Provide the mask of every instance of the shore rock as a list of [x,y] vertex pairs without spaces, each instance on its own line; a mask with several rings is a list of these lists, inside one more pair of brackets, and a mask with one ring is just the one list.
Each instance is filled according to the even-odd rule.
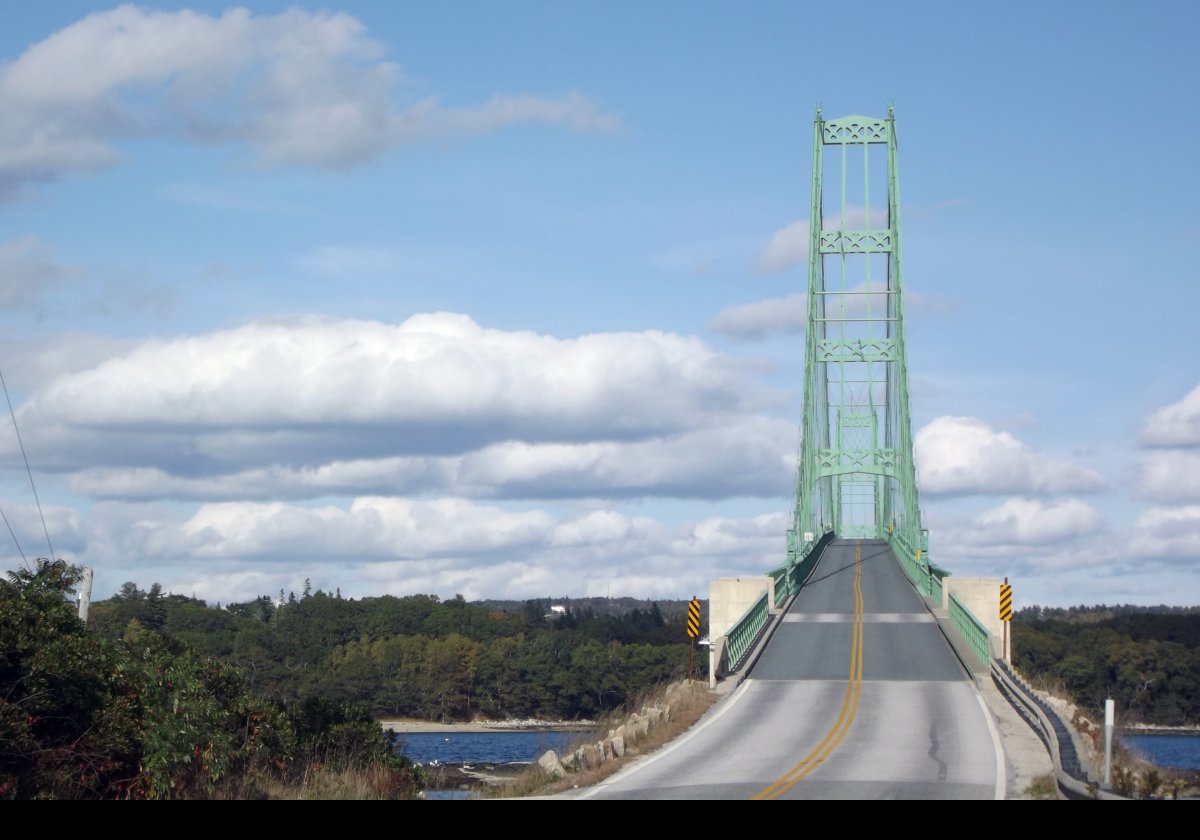
[[539,766],[547,773],[556,778],[561,778],[566,775],[566,771],[563,767],[556,753],[552,750],[549,750],[538,759]]

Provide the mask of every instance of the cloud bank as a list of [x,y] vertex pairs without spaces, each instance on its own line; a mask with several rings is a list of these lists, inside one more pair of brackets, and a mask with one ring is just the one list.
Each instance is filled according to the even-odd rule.
[[[717,353],[695,338],[660,332],[591,334],[569,339],[484,328],[462,314],[432,312],[397,323],[317,319],[282,323],[258,322],[214,333],[143,342],[89,368],[63,370],[32,393],[17,412],[23,428],[36,428],[43,466],[67,474],[70,490],[97,499],[298,499],[334,495],[447,494],[464,497],[536,499],[661,496],[688,498],[785,495],[790,487],[797,431],[792,423],[758,414],[760,398],[740,362]],[[0,439],[0,455],[18,465],[15,441]]]
[[935,419],[917,432],[914,438],[914,453],[921,491],[932,494],[998,494],[1017,493],[1048,494],[1078,492],[1098,492],[1108,484],[1098,472],[1076,465],[1064,459],[1036,451],[1006,432],[995,430],[982,420],[969,417],[944,416]]
[[188,10],[168,13],[127,5],[90,15],[35,44],[0,70],[0,197],[15,193],[21,186],[112,166],[122,160],[115,141],[125,137],[168,136],[206,144],[231,142],[251,145],[260,164],[338,167],[362,163],[408,142],[479,135],[518,123],[536,123],[589,132],[612,132],[620,122],[577,91],[550,99],[526,94],[499,94],[471,107],[444,107],[433,97],[402,103],[406,82],[398,65],[386,60],[383,46],[369,37],[363,25],[349,14],[291,9],[276,15],[255,15],[241,7],[213,16]]

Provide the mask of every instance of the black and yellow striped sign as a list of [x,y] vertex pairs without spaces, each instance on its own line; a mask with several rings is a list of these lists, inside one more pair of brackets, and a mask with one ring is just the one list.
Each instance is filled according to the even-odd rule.
[[694,639],[700,635],[700,602],[694,598],[689,602],[688,608],[687,631],[689,637]]
[[1012,617],[1012,586],[1006,583],[1000,586],[1000,595],[999,616],[1002,621],[1011,621]]

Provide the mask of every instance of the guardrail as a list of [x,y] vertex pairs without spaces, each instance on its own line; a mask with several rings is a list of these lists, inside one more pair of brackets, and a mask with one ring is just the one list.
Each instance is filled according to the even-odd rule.
[[791,575],[788,580],[789,595],[799,592],[814,570],[826,546],[836,538],[836,534],[832,530],[826,532],[810,543],[805,544],[803,552],[803,559],[794,565]]
[[785,565],[768,572],[768,576],[772,577],[774,581],[774,587],[775,601],[772,607],[779,608],[787,598],[789,594],[790,585],[787,576],[787,566]]
[[931,571],[932,567],[928,566],[917,559],[917,549],[911,545],[901,532],[895,531],[887,535],[887,540],[891,546],[894,554],[897,558],[903,571],[916,586],[922,595],[933,597],[940,601],[943,596],[941,579]]
[[793,565],[789,573],[788,566],[782,566],[767,573],[774,581],[775,603],[771,603],[767,592],[737,620],[726,633],[727,644],[724,673],[731,673],[737,671],[768,623],[771,608],[779,608],[788,598],[799,590],[811,575],[824,549],[836,536],[832,530],[803,545],[803,560]]
[[1126,798],[1110,792],[1101,790],[1096,784],[1076,777],[1070,770],[1083,775],[1073,743],[1063,721],[1051,710],[999,659],[992,659],[991,664],[991,674],[998,687],[1029,723],[1050,752],[1057,788],[1064,798],[1075,800],[1093,799],[1122,800]]
[[967,642],[977,657],[981,666],[985,666],[991,661],[990,636],[990,631],[952,592],[949,596],[949,616],[953,624]]
[[728,639],[727,658],[730,672],[736,671],[741,664],[743,658],[765,626],[769,617],[769,594],[765,592],[729,630],[726,635]]

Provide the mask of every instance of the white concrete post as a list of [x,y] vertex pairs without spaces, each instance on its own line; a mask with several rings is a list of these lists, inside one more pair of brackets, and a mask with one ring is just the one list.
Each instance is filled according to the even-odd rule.
[[1111,789],[1112,743],[1115,717],[1115,705],[1113,699],[1109,698],[1105,700],[1105,749],[1104,772],[1104,785],[1105,789]]
[[78,613],[80,620],[86,623],[88,618],[93,579],[93,568],[84,566],[83,575],[79,585]]

